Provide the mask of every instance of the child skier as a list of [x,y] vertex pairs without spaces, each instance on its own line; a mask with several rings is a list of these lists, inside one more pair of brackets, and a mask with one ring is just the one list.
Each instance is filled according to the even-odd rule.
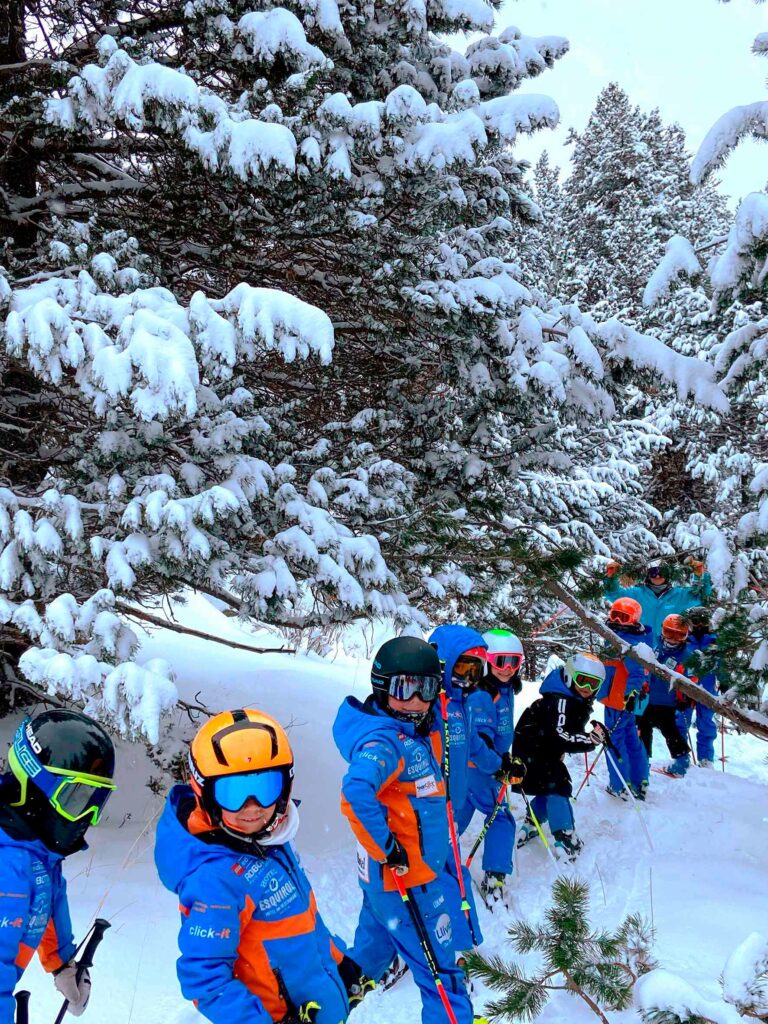
[[[677,716],[677,711],[690,705],[688,699],[678,694],[664,679],[651,674],[649,703],[639,720],[640,734],[650,759],[652,754],[653,730],[657,727],[664,737],[673,762],[664,769],[667,774],[677,777],[685,776],[690,764],[689,747],[681,729]],[[681,673],[685,673],[685,664],[693,652],[687,641],[689,632],[687,623],[680,614],[671,614],[664,619],[661,629],[661,639],[655,650],[657,661]]]
[[189,757],[190,785],[176,785],[170,792],[157,829],[155,861],[162,884],[178,895],[181,915],[177,972],[182,992],[212,1024],[300,1024],[342,1024],[348,1016],[347,994],[337,966],[343,958],[318,913],[314,893],[291,845],[299,824],[297,806],[291,801],[294,761],[287,735],[277,721],[262,712],[247,708],[220,713],[204,724],[192,741]]
[[[605,705],[604,722],[616,754],[624,766],[623,773],[634,795],[644,801],[648,787],[649,769],[648,755],[638,733],[638,718],[648,705],[650,688],[643,667],[628,657],[603,658],[606,669],[606,681],[597,698]],[[620,639],[634,647],[641,642],[652,645],[652,630],[640,622],[642,608],[638,601],[631,598],[620,598],[611,604],[606,623]],[[608,758],[609,784],[606,791],[611,795],[624,799],[628,797],[613,760]]]
[[[548,821],[556,845],[570,860],[574,860],[584,845],[576,834],[570,797],[572,793],[571,777],[564,761],[564,754],[588,751],[603,742],[608,733],[600,723],[593,722],[591,732],[585,732],[595,697],[605,681],[605,668],[598,658],[588,652],[569,656],[564,666],[549,673],[540,687],[541,696],[523,712],[514,731],[513,755],[522,759],[527,768],[524,790],[527,796],[532,796],[531,806],[540,824]],[[517,846],[523,846],[537,835],[535,824],[530,817],[526,817]]]
[[442,773],[442,736],[434,721],[433,709],[441,687],[441,666],[435,649],[421,639],[402,637],[386,642],[375,655],[371,678],[373,694],[363,703],[350,696],[342,704],[333,727],[334,740],[349,767],[342,784],[342,809],[358,841],[358,874],[363,893],[363,903],[350,957],[372,978],[379,981],[397,952],[410,967],[422,999],[422,1024],[444,1024],[445,1011],[427,961],[421,936],[398,892],[393,872],[399,874],[415,912],[423,923],[442,985],[458,1024],[472,1024],[473,1013],[462,970],[456,965],[451,916],[451,896],[446,892],[445,866],[449,851],[445,785]]
[[[717,733],[714,710],[697,702],[695,709],[697,760],[700,767],[714,767],[714,744]],[[694,607],[687,612],[687,618],[690,624],[688,641],[692,654],[703,655],[705,651],[709,660],[716,650],[717,636],[710,630],[710,611],[704,607]],[[692,679],[713,695],[717,692],[716,670],[709,670]],[[688,707],[684,712],[686,730],[690,728],[695,708]]]
[[457,822],[460,834],[465,832],[476,810],[486,819],[493,815],[492,821],[484,840],[482,864],[484,875],[480,888],[484,901],[492,910],[494,903],[505,901],[507,881],[513,870],[512,860],[515,837],[515,820],[501,792],[501,787],[520,783],[525,774],[525,766],[519,759],[513,763],[510,753],[514,731],[514,695],[522,690],[521,674],[524,657],[523,648],[518,638],[509,630],[495,629],[485,633],[482,638],[487,645],[485,674],[478,689],[470,695],[470,715],[473,735],[480,739],[488,749],[481,755],[485,770],[474,760],[470,761],[467,800],[462,808],[457,809]]
[[[436,648],[443,670],[443,684],[445,692],[445,721],[441,724],[448,739],[443,748],[443,772],[446,779],[447,796],[453,810],[455,827],[447,862],[446,870],[453,883],[451,900],[455,948],[462,952],[483,942],[475,905],[471,876],[467,868],[461,865],[461,885],[457,865],[463,863],[458,848],[458,821],[466,818],[465,808],[468,801],[470,764],[487,773],[492,773],[498,767],[499,759],[475,729],[474,718],[477,708],[474,697],[486,671],[486,643],[477,631],[464,625],[446,624],[436,628],[428,640]],[[462,912],[462,902],[468,909]]]
[[69,1002],[69,1012],[78,1017],[87,1005],[91,986],[87,968],[77,981],[74,944],[61,860],[86,847],[84,836],[89,826],[97,824],[113,789],[114,749],[111,739],[98,723],[76,710],[54,709],[24,720],[17,729],[8,758],[11,773],[2,777],[0,788],[0,1015],[0,1024],[13,1024],[15,1014],[14,987],[37,949],[45,970],[53,973],[55,986]]

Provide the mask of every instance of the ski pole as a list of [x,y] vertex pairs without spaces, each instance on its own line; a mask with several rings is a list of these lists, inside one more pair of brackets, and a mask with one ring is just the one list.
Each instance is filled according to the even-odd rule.
[[725,764],[726,760],[725,747],[725,727],[724,720],[721,716],[720,730],[721,736],[721,763],[723,774],[725,771]]
[[449,1020],[451,1024],[457,1024],[457,1020],[439,973],[436,958],[421,913],[416,905],[409,896],[402,879],[394,869],[390,869],[397,889],[403,902],[408,909],[419,939],[426,962]]
[[467,897],[462,868],[458,839],[450,794],[450,734],[447,709],[447,695],[444,687],[440,692],[440,702],[443,721],[444,743],[444,766],[446,797],[446,806],[450,841],[454,858],[461,901],[461,908],[466,918],[473,945],[477,947],[478,943],[471,917],[471,909]]
[[619,778],[633,805],[639,816],[642,827],[650,849],[654,853],[653,843],[644,817],[641,811],[639,805],[626,780],[618,767],[616,761],[606,745],[606,756]]
[[557,866],[557,860],[552,851],[540,824],[534,812],[531,804],[527,796],[521,786],[520,792],[523,797],[526,807],[526,812],[530,819],[534,824],[547,852],[555,865]]
[[595,768],[599,760],[606,748],[604,744],[602,744],[599,750],[580,785],[573,798],[575,802]]
[[508,784],[505,781],[501,786],[494,806],[486,819],[484,824],[470,852],[465,864],[466,868],[469,868],[476,853],[494,821],[500,809],[508,788]]
[[[620,722],[620,718],[606,735],[606,739],[601,743],[599,751],[593,761],[573,798],[575,801],[583,788],[589,777],[594,770],[607,745],[612,745],[610,739]],[[587,753],[585,750],[585,761],[587,758]]]
[[[89,938],[85,941],[83,950],[77,963],[76,974],[76,981],[78,985],[85,971],[93,966],[93,959],[97,949],[102,940],[107,929],[111,927],[110,922],[102,918],[97,918],[92,927]],[[53,1024],[61,1024],[68,1008],[69,1002],[66,998]]]
[[15,1020],[16,1024],[29,1024],[29,1009],[28,1009],[30,994],[29,990],[21,990],[15,994],[16,1008]]

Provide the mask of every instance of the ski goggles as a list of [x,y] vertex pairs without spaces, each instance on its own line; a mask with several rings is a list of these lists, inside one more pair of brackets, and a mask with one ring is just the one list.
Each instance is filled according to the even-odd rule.
[[687,638],[689,634],[689,630],[686,628],[662,627],[662,637],[674,645],[682,644]]
[[583,673],[579,673],[573,676],[573,687],[587,690],[593,694],[597,693],[604,681],[598,677],[587,675]]
[[625,625],[631,624],[634,617],[632,613],[620,610],[612,610],[608,615],[609,622],[614,622]]
[[241,810],[248,800],[253,799],[261,808],[268,808],[286,799],[289,795],[292,777],[292,765],[284,768],[267,769],[250,773],[218,777],[213,780],[213,796],[217,805],[224,810],[233,813]]
[[460,686],[471,686],[479,683],[483,678],[485,671],[485,653],[484,650],[481,656],[465,653],[459,657],[453,667],[452,674],[454,681]]
[[42,792],[59,815],[67,821],[74,822],[90,817],[92,825],[98,824],[105,805],[111,794],[117,787],[110,779],[84,773],[42,765],[30,743],[31,719],[27,718],[21,723],[14,737],[14,742],[9,752],[9,766],[21,786],[21,797],[15,806],[22,806],[27,800],[27,785],[30,780]]
[[407,701],[415,697],[431,704],[437,697],[441,687],[442,681],[441,677],[436,675],[404,674],[406,673],[392,675],[388,681],[388,693],[390,697],[400,701]]
[[518,670],[522,664],[524,659],[522,654],[518,653],[487,653],[486,658],[487,662],[493,667],[499,670],[511,668],[514,672]]

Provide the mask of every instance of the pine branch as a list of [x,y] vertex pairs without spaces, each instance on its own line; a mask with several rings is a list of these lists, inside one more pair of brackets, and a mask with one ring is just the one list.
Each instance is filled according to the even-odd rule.
[[115,601],[115,608],[128,618],[140,619],[160,628],[183,634],[189,635],[231,648],[258,654],[296,654],[296,648],[265,648],[257,647],[231,640],[168,620],[156,616],[121,601]]

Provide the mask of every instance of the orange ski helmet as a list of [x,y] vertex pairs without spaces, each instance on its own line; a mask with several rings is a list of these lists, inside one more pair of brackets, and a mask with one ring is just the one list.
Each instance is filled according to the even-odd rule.
[[294,770],[294,760],[288,737],[281,725],[269,715],[250,708],[221,712],[204,724],[193,739],[189,752],[190,784],[203,809],[215,824],[223,826],[222,810],[236,812],[252,797],[262,807],[275,805],[275,814],[263,831],[268,833],[286,812],[291,792]]
[[683,616],[679,614],[669,614],[663,621],[661,630],[663,639],[674,646],[680,645],[687,640],[689,633],[689,625]]
[[614,601],[609,610],[608,617],[610,622],[622,625],[636,625],[640,624],[642,615],[642,606],[638,601],[632,598],[623,597]]

